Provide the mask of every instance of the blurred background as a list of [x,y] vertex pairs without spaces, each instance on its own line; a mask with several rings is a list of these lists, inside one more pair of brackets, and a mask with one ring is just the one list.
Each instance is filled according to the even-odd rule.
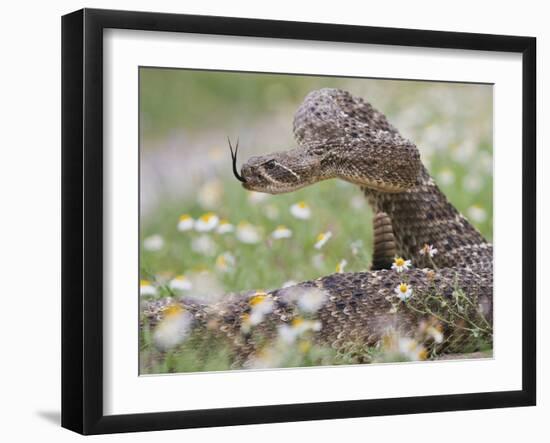
[[[238,166],[250,156],[295,147],[292,130],[293,116],[306,94],[315,89],[326,87],[342,88],[364,98],[385,114],[399,131],[418,146],[423,161],[452,203],[491,241],[492,237],[492,85],[240,73],[150,68],[140,68],[140,168],[141,248],[140,261],[141,295],[153,300],[189,294],[207,300],[216,300],[231,291],[266,290],[336,272],[368,270],[372,252],[371,211],[357,186],[335,180],[325,181],[293,193],[273,196],[245,191],[233,176],[227,138],[240,141]],[[151,367],[152,361],[141,368],[151,372],[163,372],[171,368]],[[192,370],[185,365],[177,370]]]

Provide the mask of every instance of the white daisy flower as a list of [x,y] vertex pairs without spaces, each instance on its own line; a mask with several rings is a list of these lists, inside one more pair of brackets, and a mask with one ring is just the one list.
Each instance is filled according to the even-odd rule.
[[433,245],[430,245],[426,244],[419,250],[420,255],[429,255],[430,258],[432,258],[437,254],[438,250],[438,249],[433,247]]
[[228,220],[224,219],[220,220],[220,221],[216,231],[219,234],[223,234],[230,233],[234,231],[234,227]]
[[265,316],[273,311],[273,301],[271,296],[266,293],[262,291],[257,291],[249,300],[249,304],[251,308],[249,319],[250,325],[254,326],[262,322]]
[[412,338],[399,335],[397,332],[393,331],[383,336],[381,349],[386,356],[386,359],[382,359],[382,361],[395,361],[398,356],[410,361],[426,360],[428,356],[428,352],[421,343]]
[[476,193],[480,191],[483,185],[483,182],[481,176],[476,174],[470,174],[464,178],[463,181],[463,187],[468,191],[474,193]]
[[402,272],[408,270],[411,265],[411,260],[406,260],[400,257],[396,257],[391,267],[391,269],[392,269],[398,272]]
[[331,231],[327,231],[322,233],[321,233],[317,236],[315,245],[313,246],[317,249],[321,249],[332,236],[332,232]]
[[174,347],[183,342],[191,330],[193,320],[193,316],[179,305],[173,304],[164,309],[164,317],[155,329],[153,336],[153,340],[157,348],[164,351]]
[[274,205],[269,204],[271,205],[266,205],[263,209],[265,216],[271,220],[275,220],[279,215],[279,209]]
[[339,273],[343,273],[344,271],[344,269],[348,262],[344,259],[343,259],[337,264],[336,268],[336,272]]
[[425,360],[428,355],[426,349],[420,344],[415,340],[408,337],[400,337],[398,340],[398,349],[401,355],[412,361]]
[[219,222],[219,218],[214,212],[209,212],[204,214],[196,220],[195,225],[195,230],[199,232],[208,232],[212,230],[217,226]]
[[278,335],[281,341],[287,344],[292,344],[295,340],[297,336],[297,334],[295,330],[290,326],[286,324],[283,324],[278,326]]
[[361,195],[354,195],[350,200],[350,205],[352,209],[358,210],[363,209],[366,204],[366,199]]
[[439,328],[433,326],[429,326],[426,331],[427,334],[433,338],[435,343],[439,344],[443,342],[444,338],[444,336],[442,332]]
[[155,274],[154,279],[158,286],[167,284],[171,279],[172,277],[172,273],[168,271],[160,271]]
[[404,283],[400,283],[394,290],[394,291],[397,296],[401,301],[405,301],[409,299],[412,295],[413,293],[413,289],[408,284]]
[[236,233],[237,239],[243,243],[250,244],[255,244],[261,241],[260,235],[258,229],[254,226],[247,222],[241,222],[237,227]]
[[308,288],[296,294],[298,307],[303,311],[309,313],[314,313],[318,311],[325,303],[327,299],[327,294],[323,290],[316,288]]
[[207,210],[219,207],[223,197],[224,190],[222,182],[219,180],[215,179],[209,181],[202,185],[197,194],[197,200],[200,205]]
[[251,296],[249,300],[249,304],[253,310],[266,314],[271,312],[273,307],[273,301],[271,296],[264,291],[258,290]]
[[493,174],[493,158],[491,154],[490,154],[486,151],[481,151],[479,154],[478,161],[478,165],[484,172],[490,176],[494,175]]
[[193,219],[190,215],[186,214],[181,214],[183,215],[180,215],[177,227],[178,231],[184,232],[193,229],[194,224],[194,220]]
[[300,334],[309,330],[317,332],[321,330],[322,326],[320,321],[316,320],[306,320],[301,317],[297,317],[293,319],[291,324],[293,328],[297,330]]
[[203,303],[208,304],[215,303],[221,299],[226,292],[223,286],[218,279],[215,273],[205,269],[197,269],[187,274],[192,284],[193,288],[192,296]]
[[303,201],[294,204],[290,207],[290,211],[292,215],[296,218],[306,220],[304,219],[309,219],[311,216],[311,210],[308,204]]
[[280,239],[289,238],[292,236],[292,231],[284,226],[280,224],[271,234],[272,238],[276,239]]
[[143,296],[152,296],[156,295],[156,289],[149,280],[140,280],[140,295]]
[[443,169],[438,173],[437,177],[440,184],[444,186],[448,186],[454,183],[455,179],[455,176],[453,172],[449,169]]
[[163,237],[157,234],[154,234],[144,239],[143,244],[144,249],[148,251],[158,251],[162,249],[164,245],[164,241]]
[[487,214],[485,210],[479,206],[478,205],[474,205],[469,208],[467,213],[471,220],[475,222],[480,223],[484,222],[487,218]]
[[259,324],[263,321],[265,316],[261,311],[255,310],[251,310],[249,317],[249,322],[251,326],[255,326]]
[[253,191],[249,191],[248,194],[248,201],[253,204],[255,204],[263,202],[269,198],[269,194],[265,193],[257,192]]
[[318,269],[322,269],[324,266],[324,259],[325,261],[323,254],[319,253],[314,255],[311,260],[314,267]]
[[250,315],[249,313],[245,313],[241,315],[241,332],[244,334],[248,334],[251,330],[253,325],[251,324]]
[[279,349],[272,347],[268,347],[266,346],[258,351],[258,352],[245,363],[245,367],[248,369],[256,369],[277,368],[281,367],[284,363],[285,355],[283,351]]
[[350,247],[352,254],[352,255],[357,256],[362,249],[363,248],[363,244],[362,240],[356,240],[351,243],[350,242]]
[[451,153],[452,159],[458,163],[465,164],[470,164],[473,156],[475,155],[477,148],[476,143],[470,139],[465,139],[463,143],[455,148]]
[[223,252],[225,253],[219,255],[216,260],[216,268],[222,272],[229,272],[235,266],[236,260],[234,256],[234,255],[229,252]]
[[169,287],[174,290],[180,291],[184,291],[192,289],[192,284],[190,280],[184,275],[179,275],[175,277],[169,282]]
[[202,255],[209,256],[213,256],[216,251],[216,243],[207,235],[202,235],[193,239],[191,243],[191,249],[196,252]]
[[291,344],[301,335],[308,331],[312,331],[317,332],[321,330],[322,326],[320,321],[316,320],[307,320],[301,317],[296,317],[291,321],[290,325],[286,324],[281,325],[278,327],[278,331],[279,337],[284,343]]

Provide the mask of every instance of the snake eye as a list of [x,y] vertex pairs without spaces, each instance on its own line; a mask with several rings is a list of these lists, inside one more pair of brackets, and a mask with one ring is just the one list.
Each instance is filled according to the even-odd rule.
[[309,152],[312,154],[319,156],[324,154],[324,149],[320,148],[312,148]]
[[266,169],[270,170],[274,168],[275,166],[275,161],[273,160],[268,161],[265,165],[264,165]]

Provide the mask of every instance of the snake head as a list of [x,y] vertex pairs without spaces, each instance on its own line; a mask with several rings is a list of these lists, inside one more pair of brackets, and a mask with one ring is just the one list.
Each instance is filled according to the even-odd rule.
[[310,155],[302,149],[298,148],[287,151],[277,152],[262,156],[255,156],[250,158],[243,164],[240,175],[243,179],[243,187],[249,190],[273,194],[291,192],[314,183],[323,179],[322,174],[322,161],[321,157],[314,155]]

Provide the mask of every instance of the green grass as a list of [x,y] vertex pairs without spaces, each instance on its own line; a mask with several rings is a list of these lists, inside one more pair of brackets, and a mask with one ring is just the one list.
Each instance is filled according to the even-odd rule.
[[[237,291],[256,288],[267,289],[281,286],[286,281],[311,279],[334,271],[339,261],[345,258],[348,262],[347,270],[356,271],[368,269],[371,246],[371,214],[366,207],[354,210],[349,203],[353,197],[361,197],[360,189],[352,186],[339,186],[334,182],[326,182],[289,194],[268,197],[266,201],[254,204],[249,203],[248,194],[234,179],[224,183],[223,205],[215,212],[235,225],[245,220],[258,228],[263,239],[257,244],[246,244],[239,241],[234,234],[207,234],[215,243],[215,254],[204,255],[191,249],[193,240],[205,235],[194,231],[180,232],[176,229],[179,215],[185,212],[196,218],[205,212],[195,200],[185,201],[176,206],[168,205],[158,209],[149,222],[144,224],[143,237],[159,233],[165,240],[165,247],[159,252],[143,251],[141,257],[141,275],[147,278],[160,272],[180,274],[199,269],[215,270],[216,257],[227,250],[235,256],[237,264],[233,272],[214,271],[228,291]],[[312,217],[308,220],[300,220],[290,214],[290,205],[303,200],[311,207]],[[281,224],[292,230],[292,238],[274,240],[270,235]],[[314,248],[317,234],[330,230],[333,235],[321,251]],[[350,244],[359,238],[365,243],[361,253],[353,257]],[[318,268],[313,265],[313,257],[320,253],[323,257],[322,265]],[[277,213],[276,220],[270,219],[266,214],[266,208]]]

